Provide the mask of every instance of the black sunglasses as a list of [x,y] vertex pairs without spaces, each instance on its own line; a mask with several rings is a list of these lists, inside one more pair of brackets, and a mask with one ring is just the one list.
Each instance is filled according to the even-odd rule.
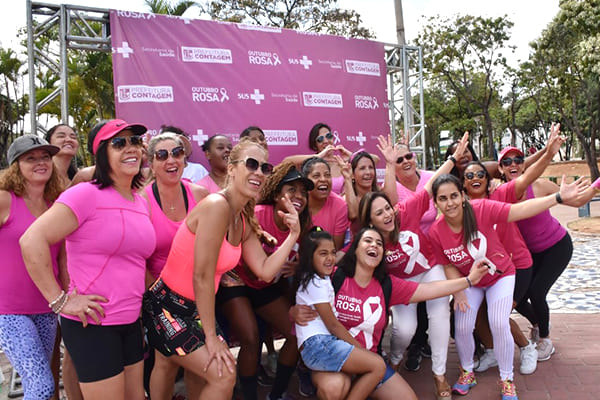
[[143,145],[143,140],[142,136],[135,135],[133,136],[118,137],[114,137],[109,141],[112,147],[118,150],[122,149],[129,143],[130,145],[138,147]]
[[407,154],[403,156],[399,156],[396,161],[397,164],[401,164],[405,159],[408,161],[412,159],[415,155],[412,151],[411,153],[407,153]]
[[258,160],[254,159],[255,158],[248,157],[247,159],[243,160],[237,160],[231,161],[232,163],[243,162],[244,162],[247,169],[252,172],[257,171],[260,166],[261,172],[265,175],[270,175],[272,172],[274,167],[272,164],[268,163],[264,163],[260,164]]
[[501,164],[504,166],[510,166],[513,162],[513,160],[516,165],[520,165],[524,163],[524,157],[520,156],[517,156],[513,158],[507,157],[503,159],[502,158]]
[[468,172],[464,174],[464,175],[466,179],[470,180],[474,179],[475,176],[480,179],[484,178],[486,174],[485,173],[483,170],[478,170],[476,173],[472,172]]
[[318,143],[322,143],[325,139],[330,140],[332,140],[334,137],[332,133],[330,132],[326,133],[328,134],[317,136],[316,141]]
[[155,159],[159,161],[164,161],[168,159],[170,153],[174,159],[178,159],[184,156],[185,152],[184,148],[182,146],[178,146],[176,147],[175,147],[169,151],[165,149],[160,149],[155,151],[154,154]]

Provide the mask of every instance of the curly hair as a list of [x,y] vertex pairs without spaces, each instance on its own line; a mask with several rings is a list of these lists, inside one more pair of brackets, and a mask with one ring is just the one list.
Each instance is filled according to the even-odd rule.
[[[18,161],[14,163],[4,170],[0,172],[0,190],[12,192],[21,198],[26,192],[25,179],[21,172]],[[55,168],[53,167],[50,179],[46,183],[44,191],[44,199],[49,202],[54,202],[64,190],[63,178],[62,180],[57,173]]]
[[[266,158],[268,158],[268,152],[266,149],[256,142],[247,137],[243,137],[237,145],[233,147],[230,153],[228,164],[231,165],[241,159],[244,152],[252,146],[262,150],[265,154]],[[257,202],[253,199],[248,201],[242,210],[242,215],[250,226],[253,231],[258,234],[262,230],[254,214],[254,208]],[[228,187],[230,183],[230,180],[228,176],[227,183]]]

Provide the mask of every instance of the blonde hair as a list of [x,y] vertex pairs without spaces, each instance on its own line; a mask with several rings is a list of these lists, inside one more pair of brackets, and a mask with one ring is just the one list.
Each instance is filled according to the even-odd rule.
[[[21,198],[26,192],[26,182],[25,178],[21,172],[18,161],[13,163],[7,168],[0,172],[0,190],[10,191]],[[53,163],[52,173],[47,183],[46,181],[44,192],[44,199],[49,202],[54,202],[62,192],[64,189],[63,179],[58,174]]]
[[[147,151],[148,162],[150,165],[154,161],[155,149],[157,144],[163,141],[170,140],[175,141],[176,145],[185,148],[183,141],[180,136],[174,133],[170,132],[166,132],[155,136],[150,140],[148,144]],[[148,176],[145,184],[147,184],[154,180],[155,178],[152,168],[149,168]],[[187,156],[184,156],[184,167],[187,166]]]

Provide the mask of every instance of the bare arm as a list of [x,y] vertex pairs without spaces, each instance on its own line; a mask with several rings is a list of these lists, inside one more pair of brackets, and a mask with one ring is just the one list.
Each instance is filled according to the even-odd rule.
[[320,303],[318,304],[314,304],[316,310],[327,328],[331,334],[357,347],[361,348],[362,346],[347,330],[337,319],[329,303]]
[[349,163],[344,161],[341,157],[336,155],[334,158],[341,172],[344,179],[344,199],[345,199],[348,211],[348,218],[351,222],[358,217],[358,204],[359,202],[353,186],[352,180],[353,180],[351,168]]
[[312,157],[319,157],[328,160],[332,157],[336,149],[333,145],[329,145],[319,153],[315,154],[301,155],[295,155],[289,156],[283,159],[282,163],[289,162],[294,163],[299,169],[304,161]]
[[[476,285],[488,271],[488,269],[483,260],[477,261],[479,262],[474,263],[467,278],[462,276],[458,270],[452,266],[446,266],[446,273],[448,277],[449,273],[453,278],[443,281],[438,281],[419,284],[415,292],[410,300],[411,303],[415,303],[440,297],[449,295],[464,290],[472,285]],[[468,283],[470,279],[471,284]]]
[[191,183],[193,184],[190,184],[190,188],[195,201],[198,203],[203,199],[211,193],[204,187],[200,185],[195,184]]
[[2,190],[0,190],[0,227],[2,227],[6,222],[7,221],[10,214],[11,202],[11,196],[9,192]]

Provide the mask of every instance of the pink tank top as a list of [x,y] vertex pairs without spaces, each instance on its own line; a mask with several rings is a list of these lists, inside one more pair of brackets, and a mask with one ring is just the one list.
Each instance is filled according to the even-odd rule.
[[[39,314],[51,312],[48,303],[30,277],[24,263],[19,243],[19,239],[31,224],[35,221],[36,217],[32,215],[23,199],[10,192],[11,198],[10,214],[6,222],[0,228],[0,252],[2,259],[2,277],[0,281],[0,314]],[[57,259],[61,245],[59,242],[58,244],[50,246],[54,277],[58,278],[58,270]]]
[[[160,276],[167,286],[179,294],[193,301],[195,299],[193,283],[194,261],[194,252],[195,234],[189,230],[186,223],[182,223],[176,233],[165,265]],[[242,242],[236,246],[231,245],[225,236],[221,245],[215,271],[214,282],[215,294],[218,289],[221,277],[224,273],[234,268],[238,263],[241,257],[242,247]],[[242,217],[243,229],[242,238],[245,232],[245,221]]]
[[[149,185],[144,189],[150,202],[151,218],[151,222],[155,230],[156,236],[156,247],[154,252],[148,260],[148,270],[155,279],[159,276],[161,271],[166,263],[170,248],[177,230],[183,221],[173,221],[167,217],[157,202],[152,190],[152,185]],[[188,213],[192,210],[197,203],[191,191],[190,183],[182,181],[188,201]]]
[[[550,214],[549,210],[546,210],[535,216],[523,220],[517,221],[518,226],[527,246],[532,253],[540,253],[551,247],[562,239],[568,231]],[[532,186],[527,187],[526,198],[530,199],[535,197]]]

